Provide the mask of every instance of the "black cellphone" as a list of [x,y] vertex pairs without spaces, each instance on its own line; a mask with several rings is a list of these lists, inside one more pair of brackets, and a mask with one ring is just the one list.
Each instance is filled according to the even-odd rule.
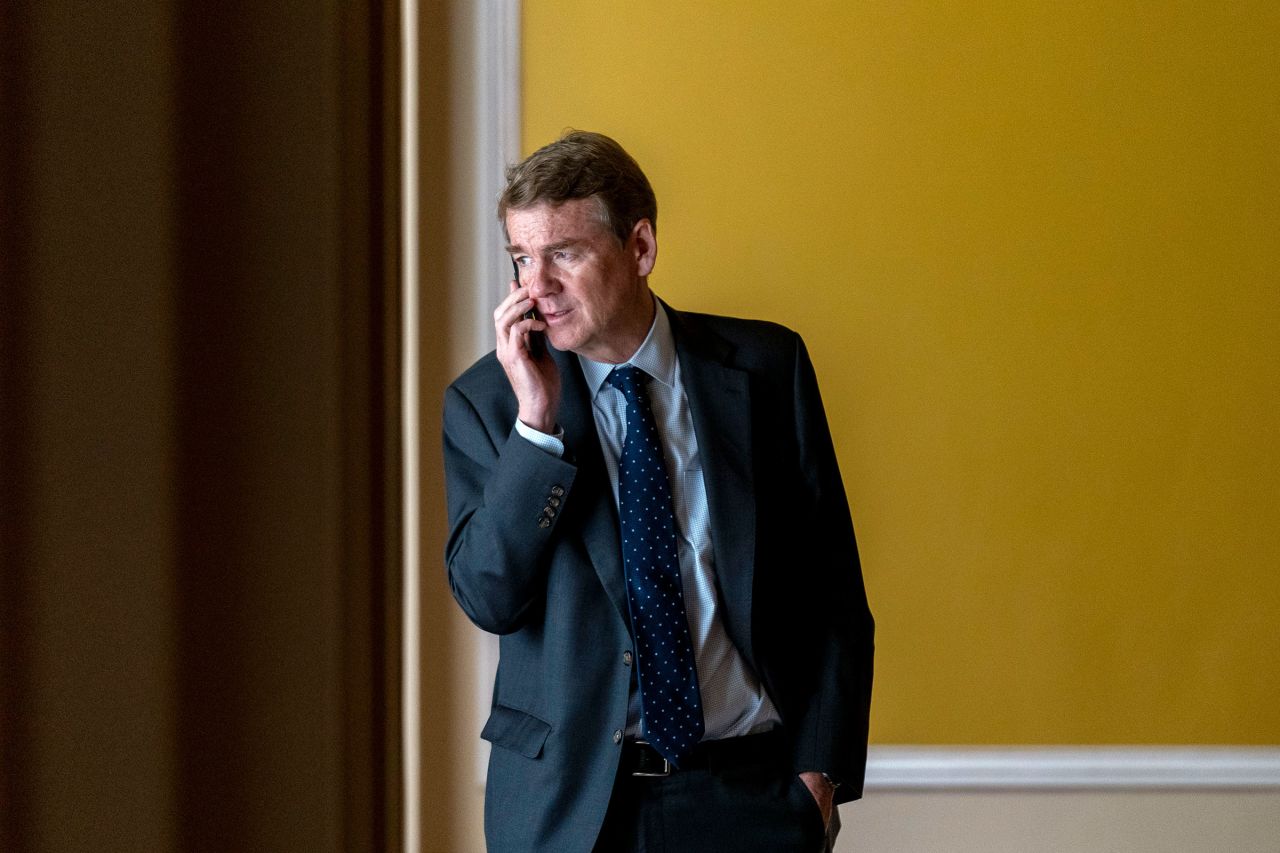
[[[530,355],[534,358],[541,358],[546,352],[545,337],[543,332],[529,332],[528,337],[528,344]],[[511,258],[516,283],[520,284],[520,277],[519,268],[515,258]],[[535,307],[523,316],[527,319],[541,319]]]

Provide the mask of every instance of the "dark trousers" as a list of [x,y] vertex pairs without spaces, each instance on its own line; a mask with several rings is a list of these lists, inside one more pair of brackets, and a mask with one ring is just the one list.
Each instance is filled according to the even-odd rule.
[[819,807],[802,781],[782,761],[742,766],[713,766],[675,771],[663,778],[632,776],[625,762],[616,781],[604,825],[594,849],[598,853],[818,853],[831,850],[840,821],[834,811],[829,828],[823,826]]

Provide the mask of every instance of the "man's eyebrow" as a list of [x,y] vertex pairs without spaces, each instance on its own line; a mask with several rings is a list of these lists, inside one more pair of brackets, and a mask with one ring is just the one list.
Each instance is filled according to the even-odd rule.
[[[569,238],[543,247],[541,251],[545,253],[556,251],[577,246],[585,242],[583,238]],[[523,248],[508,244],[505,251],[509,254],[524,254],[525,250]]]

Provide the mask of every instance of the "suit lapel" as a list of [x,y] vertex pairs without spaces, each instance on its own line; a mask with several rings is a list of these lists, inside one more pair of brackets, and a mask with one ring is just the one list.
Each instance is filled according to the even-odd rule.
[[574,488],[574,505],[586,507],[583,522],[583,539],[594,568],[605,590],[624,622],[629,625],[617,511],[605,467],[594,418],[590,394],[577,359],[572,353],[553,351],[562,380],[561,420],[567,450],[572,453],[578,467]]
[[702,463],[703,475],[707,496],[716,573],[723,601],[726,629],[738,648],[749,656],[755,547],[756,509],[753,472],[751,398],[747,372],[729,366],[730,346],[692,318],[668,309]]

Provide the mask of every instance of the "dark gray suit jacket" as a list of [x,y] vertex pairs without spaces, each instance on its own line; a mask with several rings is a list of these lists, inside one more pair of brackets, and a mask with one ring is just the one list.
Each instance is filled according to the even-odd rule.
[[[602,824],[617,769],[633,670],[622,657],[631,648],[616,509],[600,449],[588,391],[575,355],[551,350],[562,376],[561,422],[567,451],[561,460],[537,448],[514,432],[518,404],[493,353],[481,359],[446,390],[444,440],[450,533],[445,553],[453,595],[475,625],[502,636],[493,708],[482,735],[492,743],[485,807],[486,835],[490,851],[589,851]],[[865,764],[872,671],[873,632],[850,515],[812,365],[799,335],[776,324],[668,311],[704,468],[719,593],[726,630],[777,706],[797,771],[823,770],[838,780],[837,802],[860,797]]]

